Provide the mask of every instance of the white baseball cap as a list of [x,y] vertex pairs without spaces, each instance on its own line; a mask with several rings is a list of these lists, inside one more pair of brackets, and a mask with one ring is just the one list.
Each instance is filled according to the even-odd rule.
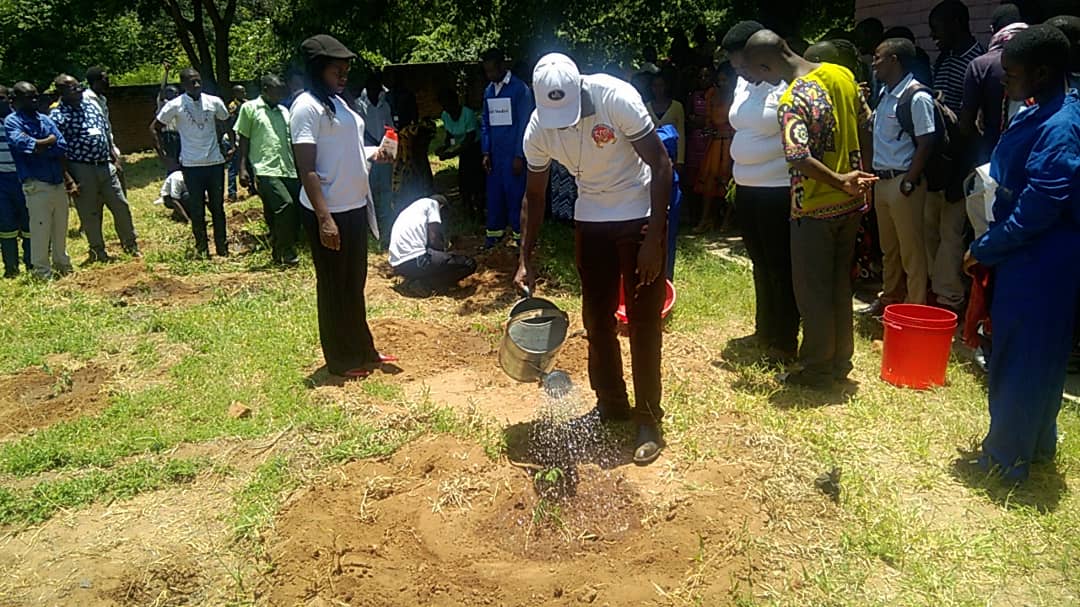
[[566,128],[577,123],[581,116],[581,74],[575,62],[565,55],[558,53],[551,53],[542,57],[534,67],[533,81],[538,117],[541,128],[550,129]]

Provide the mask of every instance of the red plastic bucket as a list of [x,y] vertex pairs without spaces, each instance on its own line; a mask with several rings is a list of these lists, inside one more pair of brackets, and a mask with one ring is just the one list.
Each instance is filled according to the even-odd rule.
[[[661,318],[666,319],[670,314],[677,300],[677,294],[674,285],[670,280],[666,280],[666,288],[665,301],[661,313]],[[624,291],[622,287],[622,282],[620,281],[619,297],[618,306],[615,313],[615,316],[619,324],[628,324],[628,318]]]
[[950,311],[928,306],[912,304],[895,304],[886,307],[883,320],[885,328],[881,378],[891,384],[901,387],[924,389],[945,384],[946,368],[958,320],[957,315]]

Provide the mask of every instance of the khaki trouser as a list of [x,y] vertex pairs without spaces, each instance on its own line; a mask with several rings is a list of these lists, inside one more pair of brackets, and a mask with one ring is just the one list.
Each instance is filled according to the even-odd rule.
[[52,184],[30,179],[22,185],[30,220],[31,248],[31,262],[34,274],[46,278],[50,278],[54,269],[61,274],[71,271],[71,263],[66,251],[66,241],[68,226],[68,197],[63,184]]
[[107,207],[112,214],[115,229],[124,249],[130,252],[136,249],[136,234],[133,224],[128,202],[124,193],[115,167],[109,163],[97,165],[72,161],[68,163],[69,172],[79,187],[79,195],[75,200],[75,204],[83,231],[86,235],[91,252],[101,254],[105,252],[105,244],[102,231],[103,209]]
[[900,192],[900,185],[905,176],[901,175],[892,179],[878,181],[875,187],[875,201],[880,243],[883,254],[883,293],[881,299],[886,304],[903,303],[926,304],[928,274],[927,252],[924,240],[924,208],[927,194],[925,182],[921,184],[907,197]]
[[966,218],[966,204],[959,202],[951,203],[946,201],[943,192],[929,192],[926,197],[924,213],[925,221],[925,241],[929,271],[933,290],[939,303],[956,307],[962,306],[965,298],[964,287],[961,276],[963,255],[965,250],[963,242]]

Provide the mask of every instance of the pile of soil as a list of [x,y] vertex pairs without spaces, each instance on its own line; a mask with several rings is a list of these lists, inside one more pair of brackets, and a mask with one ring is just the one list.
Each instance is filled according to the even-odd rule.
[[327,476],[343,480],[330,484],[317,484],[295,495],[280,513],[267,549],[273,566],[264,592],[270,604],[457,605],[563,605],[575,602],[615,605],[639,605],[661,599],[660,592],[678,597],[691,583],[702,596],[728,600],[734,576],[748,571],[752,558],[733,559],[716,567],[707,580],[693,574],[704,543],[762,529],[767,517],[735,486],[688,497],[672,489],[664,495],[645,495],[638,487],[654,483],[633,480],[639,469],[627,468],[607,471],[583,466],[575,498],[541,502],[534,491],[532,476],[508,464],[489,461],[478,447],[444,436],[411,444],[387,460],[354,462]]
[[96,414],[108,406],[108,396],[102,389],[104,383],[111,377],[111,373],[96,365],[88,365],[76,370],[60,369],[48,372],[40,368],[30,368],[13,375],[0,377],[0,437],[18,435],[32,429],[44,428],[59,422]]

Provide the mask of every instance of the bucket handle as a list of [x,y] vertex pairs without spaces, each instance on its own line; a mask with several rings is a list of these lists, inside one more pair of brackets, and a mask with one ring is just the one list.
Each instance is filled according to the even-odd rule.
[[889,328],[898,331],[903,331],[904,327],[903,326],[887,320],[883,320],[883,324]]

